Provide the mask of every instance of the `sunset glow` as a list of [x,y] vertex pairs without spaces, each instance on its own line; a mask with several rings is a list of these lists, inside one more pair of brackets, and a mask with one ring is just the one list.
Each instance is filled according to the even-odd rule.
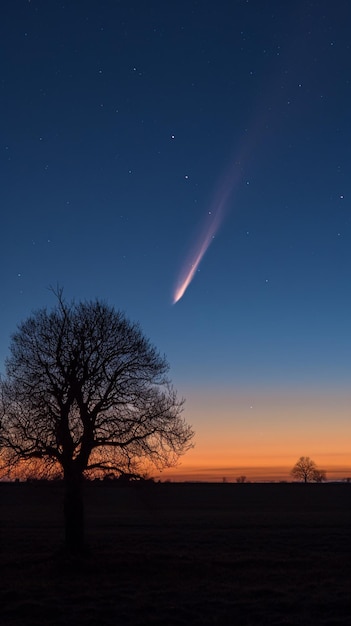
[[[306,391],[302,389],[273,391],[269,390],[245,391],[236,389],[211,392],[205,389],[193,390],[187,406],[187,416],[198,431],[195,448],[189,452],[178,467],[163,472],[160,478],[176,481],[193,480],[220,482],[224,479],[233,483],[239,475],[245,475],[249,481],[268,481],[291,480],[290,471],[300,455],[310,456],[318,466],[326,471],[328,480],[340,480],[351,476],[351,455],[350,451],[351,427],[349,417],[350,393],[324,393],[319,390]],[[201,424],[201,430],[196,427]]]

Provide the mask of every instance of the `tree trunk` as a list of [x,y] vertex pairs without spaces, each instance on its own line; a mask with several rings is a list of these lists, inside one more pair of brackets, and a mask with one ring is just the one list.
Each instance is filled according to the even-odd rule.
[[64,507],[65,529],[65,541],[66,549],[71,553],[83,553],[85,549],[84,510],[82,488],[82,477],[70,473],[66,473],[64,478],[65,484]]

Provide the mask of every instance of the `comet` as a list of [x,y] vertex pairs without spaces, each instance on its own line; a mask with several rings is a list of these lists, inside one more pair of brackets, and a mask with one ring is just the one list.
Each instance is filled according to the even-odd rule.
[[216,235],[223,221],[230,197],[234,189],[241,177],[242,173],[238,163],[236,163],[230,170],[217,193],[211,209],[208,213],[206,223],[202,235],[197,244],[191,256],[190,262],[184,267],[173,297],[173,304],[177,303],[183,296],[193,279],[204,256]]

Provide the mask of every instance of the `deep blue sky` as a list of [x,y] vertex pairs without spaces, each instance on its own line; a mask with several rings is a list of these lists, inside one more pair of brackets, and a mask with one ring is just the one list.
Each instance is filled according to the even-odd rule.
[[[61,284],[68,299],[103,298],[140,323],[147,336],[168,357],[175,386],[190,400],[187,415],[201,437],[202,419],[194,408],[199,390],[213,390],[213,397],[241,389],[254,396],[259,391],[343,395],[350,388],[351,362],[351,220],[351,29],[351,6],[347,0],[278,0],[178,1],[132,0],[4,0],[1,7],[1,232],[0,371],[16,324],[39,307],[56,303],[47,287]],[[214,212],[228,173],[233,187],[220,227],[183,299],[172,305],[175,287],[204,230],[209,211]],[[233,433],[241,419],[239,410],[233,418]],[[257,424],[266,418],[257,412]]]

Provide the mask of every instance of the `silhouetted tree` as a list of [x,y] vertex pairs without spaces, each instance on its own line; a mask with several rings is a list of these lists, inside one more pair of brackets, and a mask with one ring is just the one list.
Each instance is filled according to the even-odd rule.
[[291,475],[296,479],[306,483],[314,481],[319,482],[326,479],[326,475],[324,470],[318,470],[315,462],[308,457],[301,456],[291,471]]
[[10,344],[10,356],[6,362],[6,377],[2,384],[5,407],[3,421],[3,451],[8,472],[18,468],[23,472],[35,462],[49,475],[60,470],[65,484],[65,500],[64,505],[66,546],[71,551],[81,551],[84,546],[84,521],[82,491],[82,477],[88,473],[99,474],[110,473],[139,475],[145,472],[145,459],[158,468],[174,465],[179,457],[189,449],[194,432],[181,416],[184,400],[179,400],[167,377],[168,363],[143,335],[138,325],[131,322],[120,312],[99,301],[67,304],[60,289],[55,293],[58,303],[51,312],[41,308],[19,326]]
[[320,483],[327,480],[325,479],[327,479],[325,470],[320,469],[316,469],[313,475],[313,481],[316,482]]
[[246,483],[247,481],[247,477],[244,475],[242,475],[238,477],[237,476],[236,481],[238,483]]

